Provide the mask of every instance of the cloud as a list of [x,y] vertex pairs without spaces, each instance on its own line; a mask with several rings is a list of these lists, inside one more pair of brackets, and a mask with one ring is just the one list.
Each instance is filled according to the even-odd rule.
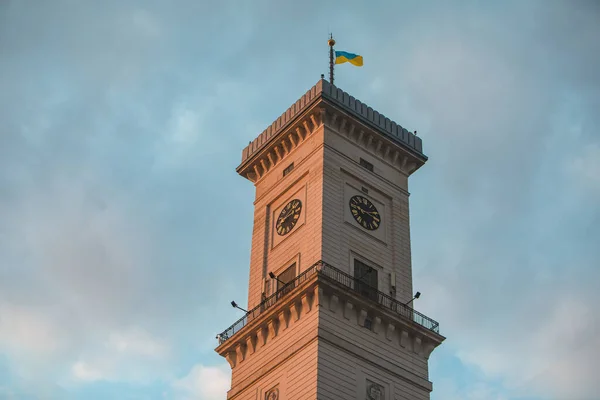
[[104,374],[100,371],[91,366],[84,362],[78,362],[73,365],[72,370],[73,376],[78,379],[84,381],[96,381],[100,380],[105,379]]
[[124,331],[113,332],[109,334],[104,346],[88,346],[80,356],[80,360],[71,365],[71,373],[73,380],[66,379],[63,384],[70,386],[82,382],[104,381],[113,382],[147,383],[156,380],[165,380],[169,379],[172,364],[170,346],[163,340],[153,337],[147,332],[135,326]]
[[580,154],[567,162],[567,170],[580,184],[584,188],[595,193],[600,193],[600,145],[596,143],[589,144],[583,148]]
[[130,329],[124,332],[119,332],[111,333],[107,344],[107,348],[116,350],[120,352],[136,355],[154,357],[164,357],[169,351],[167,344],[150,336],[147,332],[139,329]]
[[[586,197],[596,185],[596,134],[599,121],[591,110],[600,98],[600,78],[586,73],[590,65],[600,68],[596,41],[584,39],[600,32],[594,21],[600,10],[580,4],[573,8],[530,3],[493,14],[474,8],[447,10],[411,20],[413,32],[422,39],[408,49],[400,70],[410,76],[395,90],[411,101],[401,102],[387,97],[386,102],[400,104],[407,114],[414,114],[430,162],[412,178],[411,216],[416,287],[427,289],[417,305],[428,315],[440,320],[449,354],[457,355],[472,381],[456,389],[458,396],[508,397],[531,396],[552,400],[594,398],[600,388],[590,372],[598,370],[600,320],[589,306],[600,302],[594,283],[600,279],[595,267],[600,253],[590,242],[600,240],[599,209]],[[499,382],[503,390],[476,391],[477,382]],[[535,26],[520,21],[526,14],[535,16]],[[574,33],[565,27],[566,21],[579,21]],[[515,25],[509,29],[500,22],[508,18],[507,12]],[[437,388],[434,398],[447,398]],[[441,29],[430,29],[432,19]],[[515,12],[522,6],[532,13]],[[436,370],[434,382],[443,372]]]
[[17,306],[6,303],[0,304],[0,341],[5,352],[12,351],[21,351],[36,354],[42,356],[47,356],[59,350],[64,344],[60,339],[59,329],[54,324],[52,320],[41,310],[37,312],[22,306]]
[[173,382],[172,386],[179,397],[183,400],[219,400],[225,398],[226,394],[230,387],[230,369],[227,364],[217,367],[208,367],[197,363],[186,376]]

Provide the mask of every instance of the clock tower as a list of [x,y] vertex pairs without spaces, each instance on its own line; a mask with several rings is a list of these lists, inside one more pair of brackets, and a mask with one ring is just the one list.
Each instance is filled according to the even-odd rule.
[[247,313],[218,336],[219,344],[216,351],[228,361],[232,369],[232,381],[227,400],[358,400],[429,399],[432,385],[428,378],[428,360],[431,353],[443,340],[437,322],[412,308],[413,295],[410,238],[408,177],[427,161],[420,138],[322,78],[242,151],[242,161],[236,172],[254,184],[256,188]]

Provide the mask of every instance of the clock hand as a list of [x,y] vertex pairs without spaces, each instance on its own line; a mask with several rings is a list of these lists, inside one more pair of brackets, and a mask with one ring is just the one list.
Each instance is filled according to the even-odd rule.
[[279,218],[286,219],[287,219],[287,217],[293,213],[293,209],[292,211],[290,211],[284,216]]
[[293,210],[291,211],[282,218],[280,219],[281,223],[285,223],[289,218],[293,216],[294,213]]

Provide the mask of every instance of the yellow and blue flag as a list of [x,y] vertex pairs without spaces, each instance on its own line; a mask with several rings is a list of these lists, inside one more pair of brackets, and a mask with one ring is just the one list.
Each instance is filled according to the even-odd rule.
[[359,55],[354,54],[343,51],[335,51],[335,63],[338,64],[349,62],[354,65],[357,66],[363,66],[363,57]]

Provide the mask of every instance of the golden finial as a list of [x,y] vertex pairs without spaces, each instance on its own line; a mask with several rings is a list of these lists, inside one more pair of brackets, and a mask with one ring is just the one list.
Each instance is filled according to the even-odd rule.
[[335,41],[332,36],[332,34],[330,34],[330,39],[328,41],[328,45],[332,47],[333,46],[335,45]]

